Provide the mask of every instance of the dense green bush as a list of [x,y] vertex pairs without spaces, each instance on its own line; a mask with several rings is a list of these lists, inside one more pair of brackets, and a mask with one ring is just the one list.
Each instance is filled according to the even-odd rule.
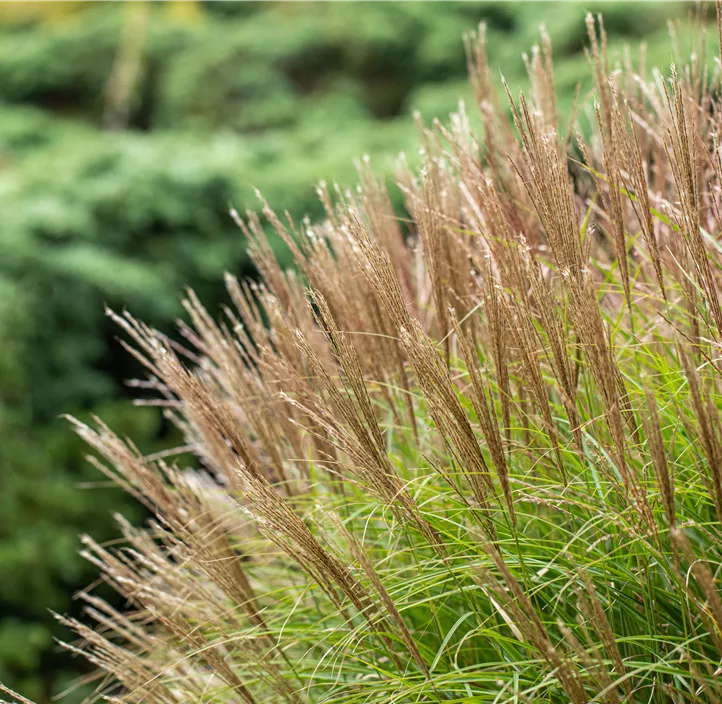
[[[0,634],[0,650],[13,654],[0,657],[1,676],[13,682],[24,673],[48,673],[47,687],[56,687],[47,608],[68,608],[68,596],[90,578],[77,559],[77,534],[80,527],[107,526],[108,511],[119,508],[117,491],[77,491],[76,482],[98,478],[86,468],[78,445],[70,441],[58,414],[66,409],[96,409],[116,395],[121,381],[133,373],[111,349],[114,332],[103,313],[103,303],[143,309],[156,320],[172,320],[179,312],[172,294],[190,283],[212,297],[217,287],[211,284],[227,265],[243,271],[245,259],[241,242],[225,215],[231,196],[229,150],[205,146],[129,135],[103,135],[82,131],[30,155],[0,177],[0,206],[5,214],[0,249],[0,394],[0,429],[3,439],[0,448],[0,573],[6,576],[0,591],[0,608],[4,617]],[[150,411],[138,431],[150,447],[159,436],[159,418]]]

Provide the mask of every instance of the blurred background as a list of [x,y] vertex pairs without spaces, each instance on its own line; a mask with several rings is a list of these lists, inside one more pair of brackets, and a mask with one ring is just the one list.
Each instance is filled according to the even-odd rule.
[[[369,153],[377,170],[388,175],[400,150],[415,155],[417,136],[410,113],[445,119],[463,97],[472,112],[461,34],[487,21],[491,65],[506,77],[513,91],[526,87],[522,54],[536,42],[541,22],[552,36],[561,109],[569,111],[578,80],[587,91],[584,11],[603,9],[612,60],[623,59],[623,46],[648,42],[648,65],[668,66],[673,53],[666,20],[682,18],[677,34],[682,42],[688,6],[665,3],[368,3],[246,3],[180,2],[148,3],[0,2],[0,681],[43,703],[88,672],[83,663],[62,652],[52,638],[68,636],[55,627],[49,610],[76,613],[73,593],[93,581],[95,573],[78,555],[80,532],[108,542],[116,535],[111,516],[115,510],[138,522],[143,513],[118,490],[106,486],[84,459],[84,451],[59,415],[97,413],[148,452],[171,443],[170,431],[152,408],[131,408],[125,380],[140,372],[115,340],[114,326],[104,317],[103,306],[126,307],[144,320],[169,331],[180,312],[179,298],[191,285],[214,314],[225,300],[222,272],[253,276],[242,239],[227,214],[231,203],[240,211],[257,206],[252,187],[259,187],[274,209],[287,209],[295,217],[320,215],[313,186],[319,179],[353,185],[353,159]],[[68,699],[78,702],[89,689],[81,685]],[[718,43],[710,36],[710,55]]]

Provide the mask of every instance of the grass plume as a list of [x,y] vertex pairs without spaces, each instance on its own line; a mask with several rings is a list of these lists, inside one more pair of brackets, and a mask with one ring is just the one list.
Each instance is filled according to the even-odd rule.
[[[657,702],[661,703],[722,701],[722,439],[719,428],[722,254],[719,207],[722,186],[720,69],[697,54],[665,81],[631,65],[611,69],[602,19],[587,18],[594,92],[568,133],[560,131],[550,39],[545,32],[527,62],[532,92],[515,98],[506,86],[509,113],[491,84],[483,29],[465,39],[478,116],[461,107],[447,125],[419,126],[424,147],[419,171],[400,163],[397,178],[411,220],[405,224],[393,211],[388,191],[362,160],[355,192],[319,186],[325,220],[298,224],[261,202],[261,214],[233,212],[263,279],[259,284],[226,278],[232,304],[216,322],[189,291],[181,344],[125,314],[109,313],[126,333],[126,345],[148,372],[145,382],[193,455],[147,457],[101,422],[73,425],[95,452],[92,462],[156,514],[152,524],[136,529],[119,518],[126,545],[111,550],[85,537],[85,555],[129,605],[121,614],[89,591],[81,596],[96,627],[60,617],[79,637],[68,645],[105,672],[97,693],[118,702],[331,702],[342,704],[409,702]],[[266,232],[282,237],[295,259],[294,272],[279,267]]]

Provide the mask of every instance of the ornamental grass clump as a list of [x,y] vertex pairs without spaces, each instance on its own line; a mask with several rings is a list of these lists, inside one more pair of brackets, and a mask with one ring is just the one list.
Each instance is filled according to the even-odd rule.
[[[318,187],[327,218],[315,225],[275,214],[261,198],[261,213],[232,214],[246,237],[262,281],[226,280],[232,303],[216,321],[189,292],[181,344],[126,314],[110,313],[148,377],[139,383],[183,434],[185,445],[148,457],[99,421],[74,427],[94,451],[92,462],[156,515],[144,529],[118,518],[125,545],[107,548],[84,536],[84,554],[128,604],[121,613],[87,590],[87,622],[58,617],[79,635],[66,645],[98,667],[98,694],[122,702],[316,703],[501,702],[722,702],[722,306],[722,177],[720,67],[706,65],[702,46],[666,79],[631,65],[610,68],[602,20],[587,19],[594,91],[575,113],[583,118],[560,131],[549,37],[527,59],[532,93],[517,98],[506,88],[510,114],[492,86],[483,29],[467,39],[469,69],[483,129],[474,130],[463,106],[447,125],[421,126],[421,169],[399,165],[398,178],[409,219],[395,214],[386,186],[363,161],[356,191]],[[294,256],[295,269],[284,272],[272,252],[266,230],[280,236]]]

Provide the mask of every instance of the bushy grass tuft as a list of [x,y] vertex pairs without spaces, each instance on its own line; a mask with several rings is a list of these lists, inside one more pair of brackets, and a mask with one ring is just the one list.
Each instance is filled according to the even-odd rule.
[[[593,95],[580,97],[572,129],[559,131],[551,43],[545,33],[527,61],[532,95],[516,98],[507,91],[512,117],[498,99],[486,58],[484,29],[467,39],[469,66],[482,132],[473,130],[463,105],[448,125],[420,126],[422,167],[415,171],[400,162],[396,181],[405,198],[406,216],[395,214],[385,186],[362,161],[356,192],[318,187],[326,221],[296,225],[261,202],[262,215],[231,213],[249,241],[263,284],[226,279],[232,304],[217,322],[189,292],[181,343],[125,314],[111,313],[149,377],[137,384],[183,433],[186,445],[147,457],[98,420],[93,427],[72,421],[96,454],[93,462],[158,516],[147,528],[137,529],[118,517],[127,545],[111,549],[84,537],[86,556],[128,601],[129,611],[119,614],[89,590],[81,595],[97,628],[65,618],[81,639],[69,645],[104,671],[98,692],[126,702],[490,702],[718,702],[722,697],[722,598],[718,580],[722,556],[722,436],[720,432],[722,311],[718,294],[722,280],[719,65],[706,65],[701,45],[686,66],[673,67],[669,79],[645,75],[643,64],[609,67],[602,21],[587,18]],[[264,227],[271,227],[293,252],[296,269],[284,272],[273,254]]]

